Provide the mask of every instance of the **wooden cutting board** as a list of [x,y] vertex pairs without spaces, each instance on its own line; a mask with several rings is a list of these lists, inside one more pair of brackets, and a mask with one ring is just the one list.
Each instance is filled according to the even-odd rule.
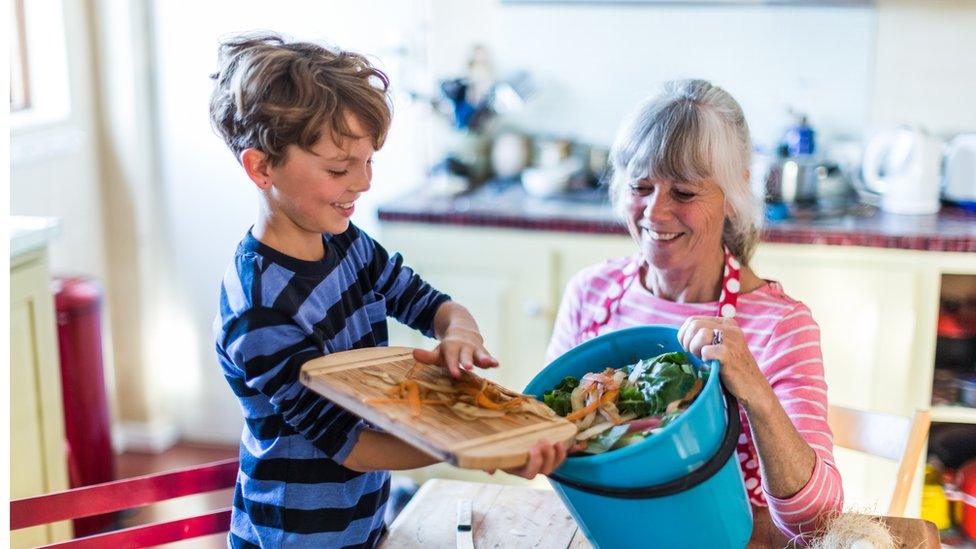
[[[369,404],[365,400],[389,398],[377,382],[376,371],[386,372],[395,380],[402,380],[412,370],[412,378],[430,382],[440,378],[449,378],[446,368],[415,362],[412,353],[413,349],[405,347],[378,347],[334,353],[308,362],[301,369],[301,382],[315,392],[430,455],[462,468],[473,469],[500,469],[518,467],[526,463],[529,449],[541,438],[554,442],[561,441],[572,442],[578,428],[574,424],[554,414],[550,419],[523,412],[507,414],[505,418],[461,419],[444,405],[424,405],[419,415],[413,417],[409,406],[401,404]],[[521,395],[488,381],[503,394],[512,397]],[[465,370],[462,375],[481,383],[483,379]]]

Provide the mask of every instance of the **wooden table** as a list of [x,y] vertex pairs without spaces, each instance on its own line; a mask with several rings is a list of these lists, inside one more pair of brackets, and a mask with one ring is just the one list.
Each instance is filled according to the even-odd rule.
[[[520,487],[439,479],[434,479],[425,483],[396,519],[380,546],[388,549],[413,548],[446,548],[456,546],[456,506],[458,499],[472,500],[474,547],[482,548],[530,547],[544,549],[583,549],[592,547],[555,492]],[[933,523],[917,519],[881,517],[904,548],[940,548],[939,535]],[[748,546],[752,548],[785,547],[788,539],[774,527],[768,512],[757,508],[752,539]]]

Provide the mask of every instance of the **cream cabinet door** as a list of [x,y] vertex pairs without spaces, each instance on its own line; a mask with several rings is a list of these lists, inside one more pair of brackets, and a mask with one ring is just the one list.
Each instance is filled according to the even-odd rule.
[[557,255],[557,298],[561,300],[567,284],[572,277],[585,268],[607,260],[631,256],[639,251],[637,246],[628,235],[597,235],[581,236],[569,233],[550,233],[547,238]]
[[[454,300],[468,308],[478,323],[489,351],[499,360],[500,368],[476,372],[519,392],[542,367],[556,306],[553,284],[553,253],[540,242],[520,239],[516,235],[504,235],[505,231],[449,227],[384,224],[383,243],[388,250],[402,252],[405,262],[436,288],[451,295]],[[431,347],[436,343],[403,326],[391,324],[391,345],[401,345]]]
[[[934,355],[934,333],[939,297],[939,273],[935,266],[922,260],[925,253],[845,247],[791,246],[762,244],[751,264],[760,277],[780,281],[787,295],[806,303],[820,327],[829,402],[833,404],[911,416],[916,408],[929,408]],[[884,513],[890,498],[897,470],[896,462],[835,448],[835,457],[843,478],[847,507]],[[907,513],[917,513],[919,498],[911,497]],[[916,492],[922,478],[916,478]]]
[[929,337],[925,337],[927,328],[934,330],[938,299],[938,274],[920,266],[917,258],[882,253],[878,250],[857,249],[853,252],[839,248],[823,251],[796,246],[762,245],[753,262],[754,269],[760,277],[779,281],[788,295],[805,303],[820,326],[825,369],[831,403],[910,416],[917,407],[928,407],[934,350]]
[[[10,499],[17,499],[67,489],[61,388],[53,305],[49,287],[50,279],[43,254],[34,254],[27,261],[15,263],[11,268],[10,293]],[[11,547],[31,547],[50,543],[70,537],[70,523],[62,523],[19,530],[11,533]]]

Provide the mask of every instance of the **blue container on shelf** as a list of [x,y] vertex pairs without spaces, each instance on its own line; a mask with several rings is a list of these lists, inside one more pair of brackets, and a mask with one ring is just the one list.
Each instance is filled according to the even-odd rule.
[[[735,453],[740,427],[738,407],[734,398],[724,390],[719,376],[720,364],[714,360],[705,363],[689,355],[694,366],[708,372],[708,378],[700,394],[684,413],[657,433],[639,443],[602,454],[570,457],[550,477],[550,482],[591,543],[601,549],[641,547],[677,547],[742,548],[749,542],[753,527],[752,512]],[[566,376],[580,377],[589,372],[622,367],[665,352],[681,351],[675,326],[649,325],[628,328],[602,335],[577,346],[552,362],[529,383],[523,393],[540,396],[554,387]]]

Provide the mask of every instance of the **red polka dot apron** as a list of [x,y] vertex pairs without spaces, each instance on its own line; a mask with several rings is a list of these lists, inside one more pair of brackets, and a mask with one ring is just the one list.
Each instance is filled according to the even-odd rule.
[[[635,260],[627,263],[621,270],[611,273],[612,281],[604,296],[602,304],[595,313],[594,318],[586,325],[581,334],[583,340],[598,336],[600,330],[618,310],[623,297],[629,288],[639,277],[640,261]],[[754,505],[767,505],[762,490],[756,451],[749,439],[747,424],[743,417],[743,430],[739,437],[736,452],[749,498]],[[741,287],[740,280],[741,263],[725,247],[722,287],[715,316],[730,318],[735,317],[738,298]]]

